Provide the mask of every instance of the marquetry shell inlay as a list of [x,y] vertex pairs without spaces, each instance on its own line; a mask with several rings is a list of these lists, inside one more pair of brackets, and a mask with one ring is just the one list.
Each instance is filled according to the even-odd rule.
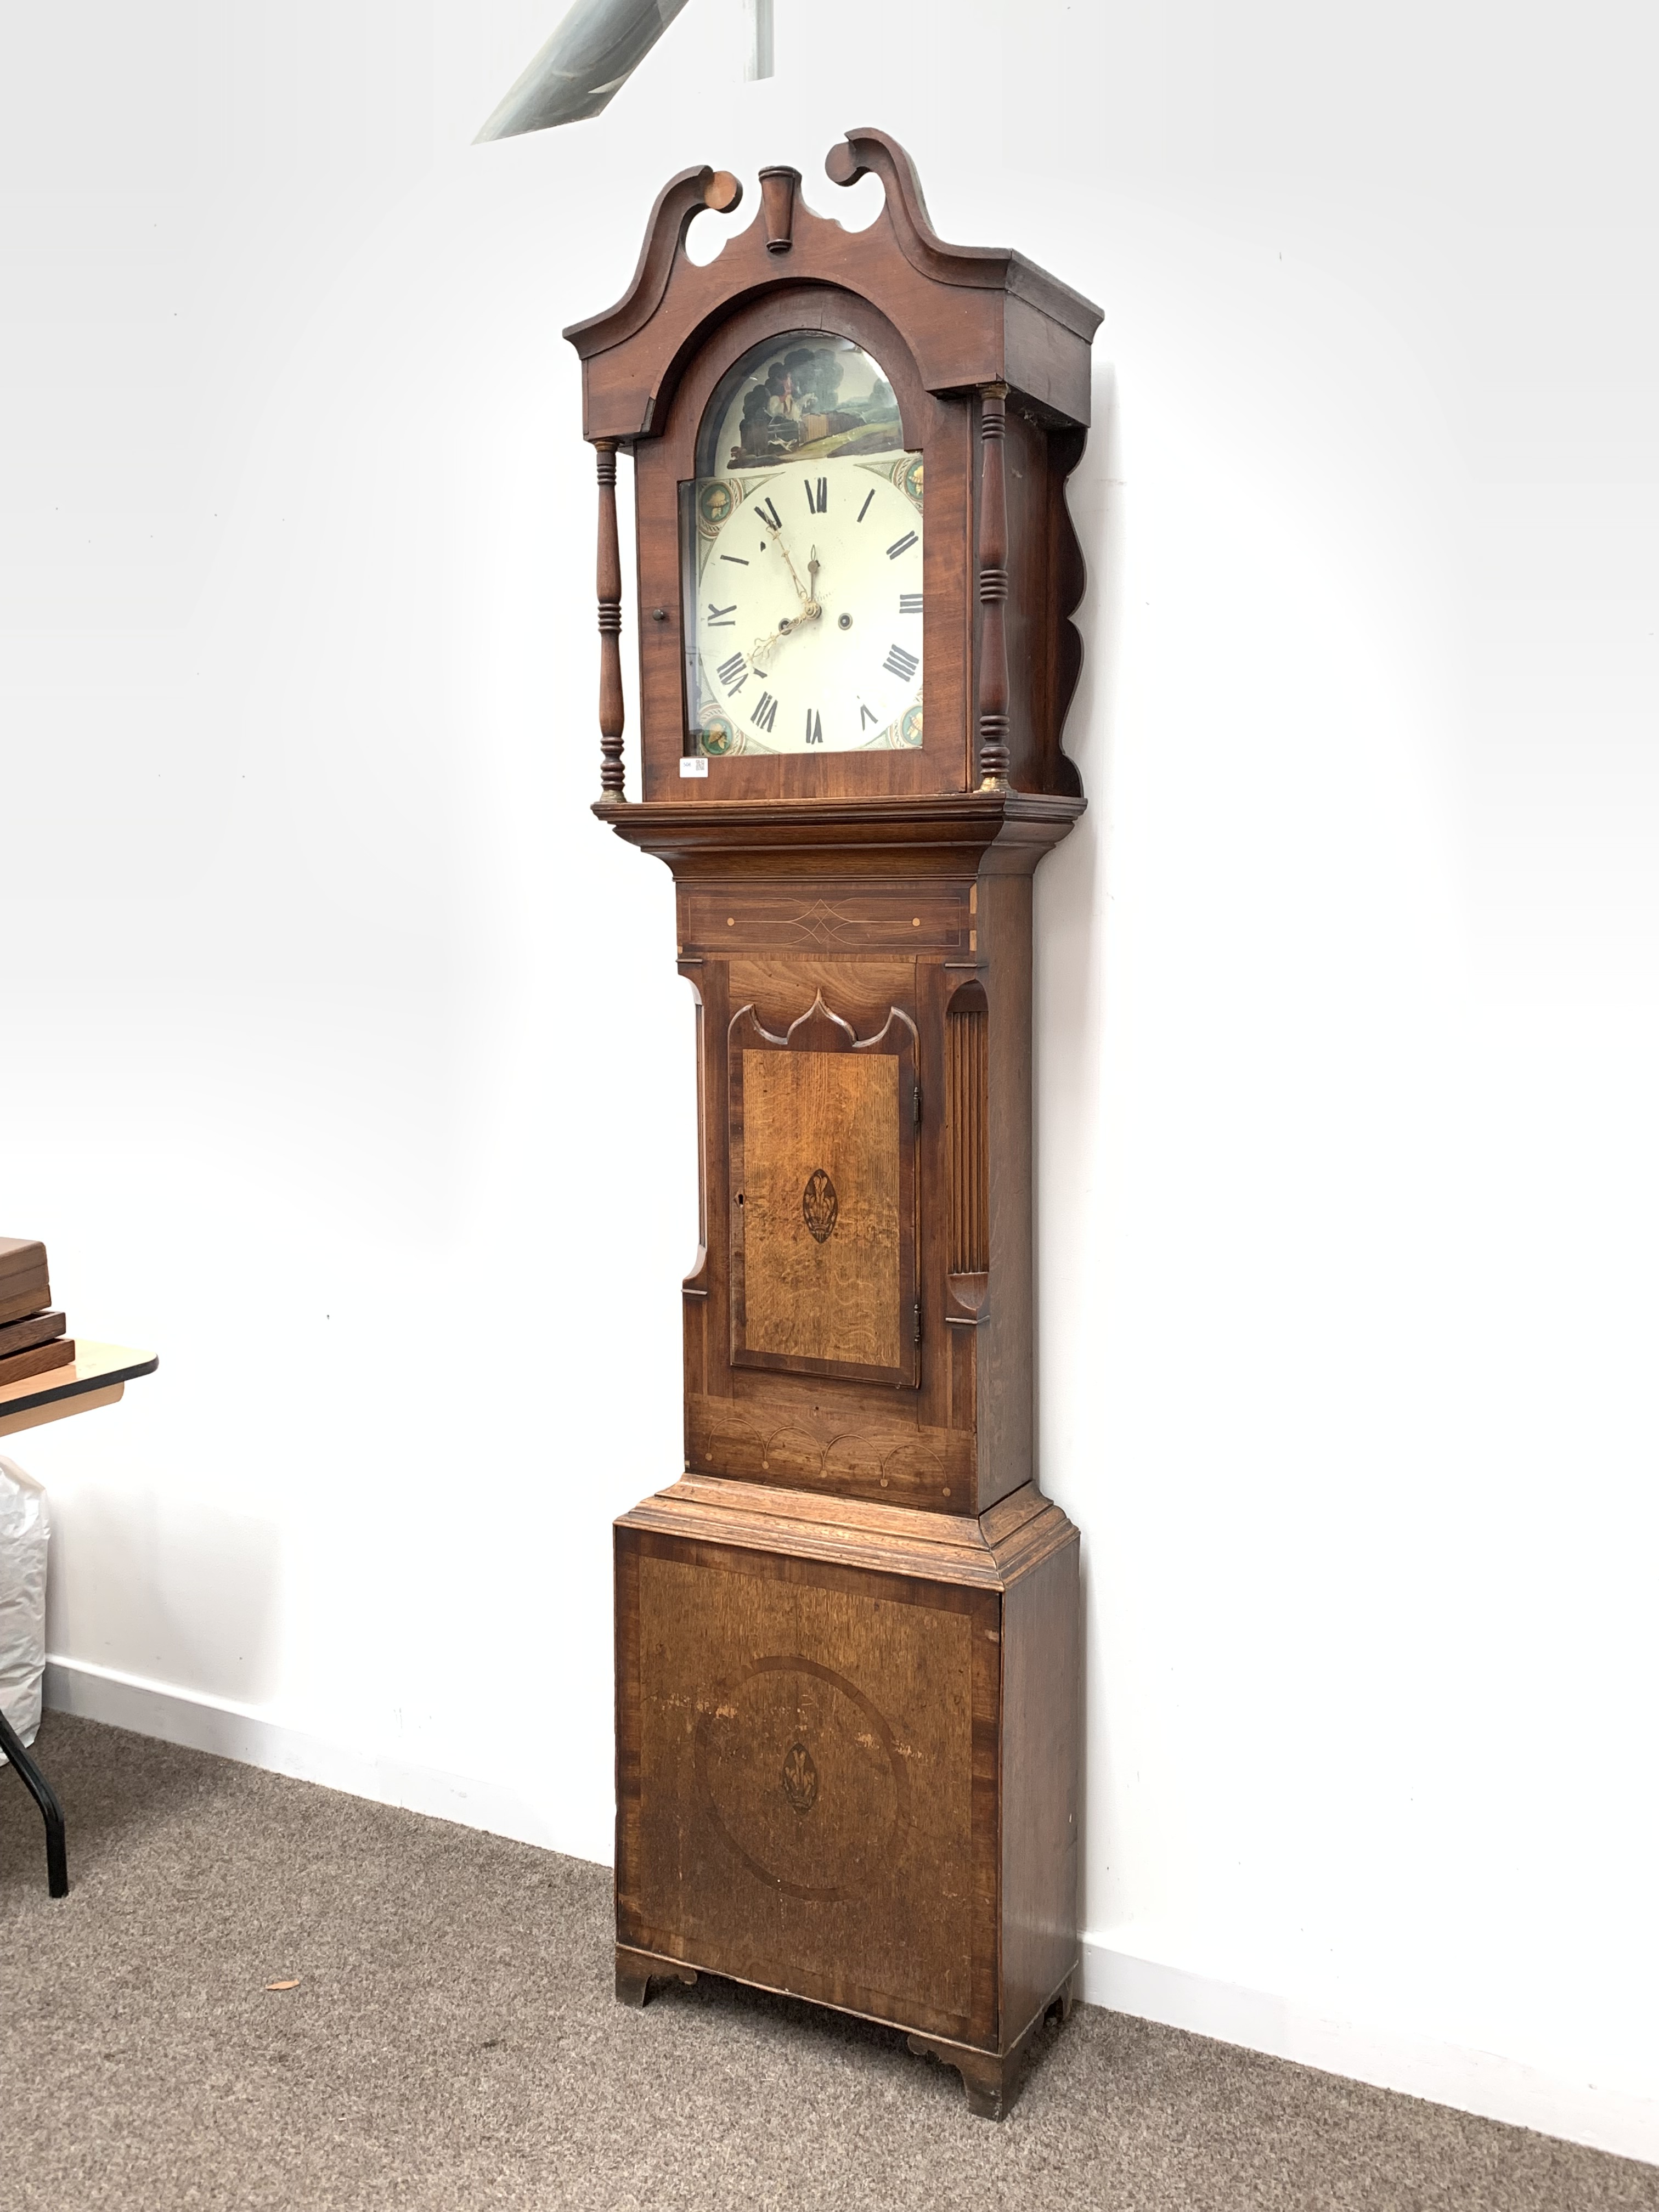
[[822,1168],[814,1170],[806,1184],[802,1200],[802,1211],[811,1237],[819,1244],[825,1243],[835,1230],[839,1212],[839,1200],[834,1182]]

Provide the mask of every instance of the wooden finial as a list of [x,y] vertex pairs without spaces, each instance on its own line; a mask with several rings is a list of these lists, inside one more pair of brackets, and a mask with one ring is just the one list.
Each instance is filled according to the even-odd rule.
[[617,441],[595,441],[599,498],[597,576],[598,624],[600,640],[599,724],[601,734],[602,799],[621,801],[625,797],[623,743],[624,715],[620,647],[622,581],[616,498]]
[[763,168],[759,173],[767,250],[774,254],[790,252],[793,243],[793,225],[796,196],[800,181],[799,173],[792,167],[780,166]]
[[977,717],[980,789],[1007,789],[1009,765],[1008,737],[1009,678],[1004,609],[1008,590],[1005,451],[1006,385],[1000,382],[981,386],[979,585],[981,615]]

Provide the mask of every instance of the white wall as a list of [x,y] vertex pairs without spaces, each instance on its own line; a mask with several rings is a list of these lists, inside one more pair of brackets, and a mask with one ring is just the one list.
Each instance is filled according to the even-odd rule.
[[794,161],[823,210],[823,154],[847,125],[878,122],[910,144],[947,237],[1015,243],[1103,302],[1096,428],[1073,499],[1091,562],[1085,678],[1069,735],[1093,805],[1040,879],[1042,1468],[1085,1533],[1091,1644],[1086,1921],[1095,1994],[1659,2159],[1654,1621],[1659,938],[1659,409],[1652,21],[1633,5],[1456,8],[887,1],[879,64],[824,53],[820,13],[779,0],[779,76],[744,86],[738,0],[696,0],[601,120],[486,149],[469,138],[552,23],[556,0],[340,0],[280,9],[8,9],[0,84],[0,597],[4,899],[0,1227],[46,1237],[73,1326],[162,1351],[120,1409],[18,1440],[59,1514],[52,1637],[59,1699],[607,1858],[610,1815],[608,1521],[678,1466],[678,1281],[693,1237],[690,1014],[672,969],[669,878],[593,824],[592,491],[564,323],[617,296],[658,184],[684,163]]

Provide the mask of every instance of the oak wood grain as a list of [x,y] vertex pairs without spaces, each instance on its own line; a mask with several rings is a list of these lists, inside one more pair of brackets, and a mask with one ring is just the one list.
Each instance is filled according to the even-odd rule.
[[1077,1531],[1032,1487],[981,1516],[945,1516],[687,1478],[617,1523],[617,1904],[624,1996],[639,2002],[650,1973],[692,1967],[804,1995],[960,2047],[939,2053],[980,2093],[1010,2096],[1030,2033],[1075,1966]]
[[994,2038],[996,1920],[980,1862],[996,1852],[995,1801],[975,1790],[975,1738],[996,1733],[994,1662],[998,1594],[768,1553],[690,1544],[626,1528],[619,1530],[619,1767],[631,1785],[618,1804],[618,1937],[621,1942],[884,2018],[984,2040]]
[[[901,1495],[925,1510],[988,1505],[1032,1476],[1030,1206],[1030,870],[1075,809],[1073,800],[1033,823],[1007,821],[1004,793],[986,816],[976,794],[953,803],[975,817],[964,858],[979,873],[881,885],[851,878],[828,900],[803,895],[816,880],[732,873],[724,884],[682,883],[679,952],[704,1008],[699,1037],[701,1243],[686,1300],[686,1465],[699,1471],[763,1481],[779,1472],[853,1496]],[[915,1241],[899,1304],[920,1309],[921,1341],[908,1366],[884,1370],[859,1360],[846,1343],[817,1365],[804,1338],[749,1341],[744,1309],[749,1173],[743,1159],[744,1051],[734,1046],[733,1022],[750,1023],[741,1044],[757,1049],[820,1000],[838,1048],[863,1050],[872,1041],[882,993],[901,984],[915,1046],[910,1115],[913,1191],[902,1207]],[[769,1126],[794,1125],[779,1156],[797,1188],[762,1195],[774,1223],[785,1220],[805,1266],[791,1274],[792,1295],[808,1303],[829,1270],[800,1221],[799,1205],[820,1159],[793,1157],[805,1124],[787,1103]],[[855,939],[854,948],[778,950],[777,931],[802,917]],[[896,1405],[891,1384],[915,1388],[914,1408]],[[915,956],[901,966],[888,947],[907,937]],[[769,956],[737,950],[750,937],[774,945]],[[706,1101],[725,1099],[728,1111],[710,1123]],[[767,1019],[753,1010],[756,988],[766,994]],[[726,1225],[708,1243],[707,1221]]]
[[896,1383],[915,1383],[920,1327],[915,1302],[915,1024],[894,1008],[878,1033],[860,1045],[850,1024],[817,995],[781,1038],[763,1028],[749,1006],[732,1014],[728,1045],[732,1356],[737,1362]]
[[[902,1352],[897,1062],[889,1057],[860,1060],[821,1054],[788,1055],[744,1049],[741,1054],[743,1188],[737,1193],[734,1234],[740,1246],[744,1290],[734,1310],[741,1350],[780,1359],[884,1373],[898,1371]],[[810,1211],[816,1199],[823,1230]]]
[[[688,1476],[637,1505],[616,1525],[744,1548],[781,1551],[830,1565],[850,1565],[997,1589],[1073,1540],[1075,1531],[1063,1511],[1030,1484],[983,1516],[945,1512],[925,1514],[870,1501],[811,1497],[797,1490]],[[994,1516],[1015,1516],[990,1534]]]
[[975,1444],[971,1429],[943,1427],[922,1421],[919,1404],[886,1392],[831,1390],[816,1380],[803,1388],[795,1378],[769,1373],[737,1376],[731,1397],[696,1393],[687,1402],[686,1459],[689,1470],[763,1483],[793,1483],[828,1494],[949,1512],[972,1502],[975,1494]]
[[914,1020],[915,1017],[915,963],[914,960],[793,952],[787,957],[737,957],[727,963],[732,1004],[751,1005],[763,1028],[781,1035],[811,998],[820,995],[848,1022],[858,1039],[867,1041],[884,1026],[890,1010],[896,1006]]

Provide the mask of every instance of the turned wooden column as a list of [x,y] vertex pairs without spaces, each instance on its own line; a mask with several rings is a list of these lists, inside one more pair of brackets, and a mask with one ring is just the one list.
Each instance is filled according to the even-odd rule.
[[617,442],[611,440],[595,441],[599,494],[597,572],[598,623],[600,641],[599,726],[601,733],[601,779],[603,799],[621,801],[625,796],[623,742],[624,715],[620,647],[622,582],[616,497]]
[[981,387],[979,526],[979,594],[981,613],[977,713],[980,789],[1007,788],[1009,678],[1005,624],[1005,605],[1008,592],[1008,541],[1005,462],[1006,385],[995,383]]

